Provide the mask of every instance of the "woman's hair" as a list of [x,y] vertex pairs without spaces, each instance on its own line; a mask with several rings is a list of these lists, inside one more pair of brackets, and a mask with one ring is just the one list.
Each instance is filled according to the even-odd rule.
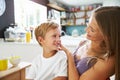
[[108,55],[111,56],[115,55],[116,57],[116,62],[115,69],[116,79],[114,80],[120,80],[120,67],[119,69],[120,61],[120,57],[119,59],[120,53],[120,29],[119,31],[120,25],[120,7],[116,6],[106,6],[104,7],[100,7],[95,10],[94,13],[95,18],[98,25],[100,29],[102,34],[103,34],[104,38],[104,42],[106,47],[109,52]]
[[40,42],[39,43],[38,38],[39,36],[43,38],[45,37],[46,33],[52,29],[55,29],[59,27],[59,25],[57,23],[53,22],[47,22],[43,23],[35,28],[35,35],[36,39],[41,46],[42,46]]

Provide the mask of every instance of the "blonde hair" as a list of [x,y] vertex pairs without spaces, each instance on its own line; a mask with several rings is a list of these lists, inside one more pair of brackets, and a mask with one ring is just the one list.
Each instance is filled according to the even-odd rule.
[[36,39],[41,46],[42,46],[40,42],[39,43],[38,38],[39,36],[43,38],[45,37],[46,33],[52,29],[55,29],[59,27],[59,25],[57,23],[53,22],[47,22],[43,23],[35,28],[35,35]]

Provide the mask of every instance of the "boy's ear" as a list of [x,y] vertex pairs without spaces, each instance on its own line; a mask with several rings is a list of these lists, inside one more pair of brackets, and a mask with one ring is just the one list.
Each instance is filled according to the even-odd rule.
[[38,41],[41,43],[43,40],[44,39],[40,36],[38,37]]

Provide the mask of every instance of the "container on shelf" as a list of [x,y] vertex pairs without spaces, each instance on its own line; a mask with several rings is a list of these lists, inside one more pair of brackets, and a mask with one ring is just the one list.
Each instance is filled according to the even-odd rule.
[[79,34],[77,29],[74,29],[72,32],[72,36],[75,37],[79,36]]
[[26,42],[29,43],[30,43],[31,39],[31,33],[32,32],[28,31],[26,33]]

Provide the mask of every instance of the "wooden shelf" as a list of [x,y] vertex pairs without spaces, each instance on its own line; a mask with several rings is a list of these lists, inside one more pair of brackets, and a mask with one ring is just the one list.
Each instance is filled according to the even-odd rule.
[[65,9],[55,4],[50,4],[50,3],[46,5],[57,10],[61,11],[65,11]]
[[87,26],[84,24],[78,25],[80,24],[76,25],[69,25],[65,24],[67,25],[63,24],[65,25],[61,24],[61,26]]

